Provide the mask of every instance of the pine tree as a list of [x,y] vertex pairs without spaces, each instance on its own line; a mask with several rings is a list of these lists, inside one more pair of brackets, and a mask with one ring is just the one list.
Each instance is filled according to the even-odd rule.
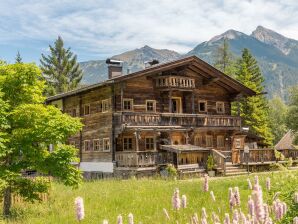
[[46,95],[52,95],[62,93],[76,88],[82,78],[82,71],[77,61],[77,56],[71,52],[70,48],[66,49],[64,47],[64,43],[60,35],[56,41],[55,40],[54,46],[49,46],[50,51],[50,55],[46,56],[42,53],[41,64],[41,68],[48,87],[46,91]]
[[264,79],[257,62],[248,49],[244,49],[242,53],[242,57],[239,61],[239,65],[238,70],[235,78],[249,88],[255,91],[257,95],[240,100],[240,116],[242,117],[244,126],[249,126],[251,131],[264,139],[264,143],[270,145],[272,144],[272,140],[273,138],[270,126],[269,113],[268,101],[265,97],[263,93],[264,89],[263,83]]
[[236,61],[235,57],[230,50],[229,44],[227,39],[225,37],[223,40],[223,44],[218,47],[215,53],[214,62],[214,66],[219,70],[224,73],[233,77],[235,76],[236,70]]
[[19,51],[18,51],[15,59],[15,63],[22,63],[22,58]]
[[288,110],[286,122],[287,122],[287,127],[292,130],[293,130],[296,135],[294,144],[298,145],[298,106],[298,84],[290,89],[289,109]]

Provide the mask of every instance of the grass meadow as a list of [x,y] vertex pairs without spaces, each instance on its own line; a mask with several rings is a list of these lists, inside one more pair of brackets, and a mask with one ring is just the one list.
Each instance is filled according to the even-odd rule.
[[[103,180],[91,182],[84,182],[79,189],[74,190],[56,182],[53,182],[48,202],[36,203],[23,203],[15,204],[13,208],[13,217],[8,220],[0,219],[0,223],[44,224],[77,223],[74,206],[74,201],[77,196],[81,196],[84,200],[85,212],[85,219],[79,223],[97,224],[102,223],[105,218],[111,223],[116,223],[117,217],[120,213],[123,217],[124,223],[128,223],[127,217],[130,212],[134,215],[135,224],[175,223],[177,219],[180,223],[190,223],[190,217],[196,212],[200,217],[202,207],[206,207],[209,219],[213,210],[223,219],[225,213],[229,211],[228,188],[238,186],[240,190],[241,200],[241,209],[247,214],[247,199],[251,192],[248,187],[247,178],[251,179],[252,183],[256,174],[251,175],[217,178],[210,178],[209,183],[209,192],[203,192],[203,179],[169,180],[153,179],[107,180]],[[259,173],[260,183],[263,189],[264,198],[264,202],[272,203],[272,198],[275,192],[281,192],[280,198],[283,200],[291,200],[289,197],[289,192],[298,191],[298,171],[289,172]],[[180,196],[184,193],[187,197],[187,208],[181,209],[177,212],[173,210],[171,201],[174,190],[178,187],[180,191]],[[266,191],[265,184],[265,178],[270,176],[272,188],[270,192]],[[167,220],[163,212],[163,208],[167,208],[171,221]],[[217,202],[213,202],[210,195],[210,191],[214,192]]]

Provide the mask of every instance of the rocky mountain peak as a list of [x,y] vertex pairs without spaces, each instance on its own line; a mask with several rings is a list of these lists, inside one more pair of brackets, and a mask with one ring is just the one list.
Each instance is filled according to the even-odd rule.
[[228,30],[225,32],[219,35],[215,36],[212,38],[211,38],[209,42],[215,42],[221,39],[225,38],[231,40],[231,39],[235,39],[243,35],[246,35],[238,31],[231,29],[229,30]]
[[257,39],[262,42],[273,46],[279,49],[280,50],[286,55],[290,53],[290,48],[288,48],[288,43],[290,39],[272,30],[266,28],[262,26],[258,26],[252,33],[251,36]]

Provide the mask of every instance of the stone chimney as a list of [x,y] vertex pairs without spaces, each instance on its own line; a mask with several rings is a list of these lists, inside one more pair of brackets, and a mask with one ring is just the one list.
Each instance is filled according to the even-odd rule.
[[123,75],[122,71],[123,65],[123,61],[116,60],[110,59],[108,58],[106,61],[107,66],[108,64],[108,75],[109,79],[112,79]]

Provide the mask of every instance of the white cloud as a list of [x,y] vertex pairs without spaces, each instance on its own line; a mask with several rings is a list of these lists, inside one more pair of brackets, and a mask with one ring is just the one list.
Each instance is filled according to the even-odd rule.
[[0,1],[0,22],[1,42],[8,42],[27,40],[41,40],[51,43],[58,35],[62,36],[67,44],[80,53],[100,56],[111,55],[142,46],[146,44],[157,48],[167,48],[182,52],[186,52],[199,43],[230,29],[235,29],[250,34],[259,24],[293,38],[298,40],[298,2],[294,0],[274,1],[258,0],[243,1],[235,0],[216,0],[212,1],[198,0],[153,0],[149,1],[141,0],[131,0],[121,1],[113,0],[107,1],[103,0],[71,1],[66,0],[62,1],[55,0],[49,1],[23,0],[25,1]]

